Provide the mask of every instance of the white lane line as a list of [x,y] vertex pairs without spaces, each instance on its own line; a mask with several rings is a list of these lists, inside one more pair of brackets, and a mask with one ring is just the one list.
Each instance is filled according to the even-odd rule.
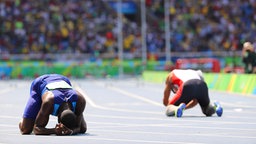
[[86,101],[87,102],[92,106],[96,108],[104,109],[104,107],[100,106],[95,103],[94,104],[94,100],[93,102],[92,99],[81,89],[78,85],[76,88],[77,92],[78,91],[85,97]]
[[10,119],[21,119],[21,117],[13,116],[1,115],[0,118],[3,119],[1,118]]
[[216,137],[233,138],[241,138],[256,139],[256,137],[255,136],[239,135],[240,136],[236,135],[226,135],[226,133],[215,133],[217,134],[211,133],[189,133],[191,132],[186,133],[182,132],[183,133],[175,132],[167,132],[169,133],[161,132],[153,132],[137,131],[132,131],[124,130],[126,131],[120,130],[113,130],[97,129],[93,129],[95,130],[91,130],[91,132],[102,132],[107,133],[105,132],[110,133],[120,133],[118,134],[122,133],[135,134],[144,134],[161,135],[165,135],[169,136],[168,135],[172,136],[176,135],[179,136],[183,135],[182,136],[186,135],[184,136],[199,136]]
[[133,98],[143,101],[156,106],[164,107],[163,104],[153,101],[142,96],[136,95],[138,94],[131,93],[116,87],[109,87],[109,89],[113,90],[120,93]]
[[231,107],[244,108],[256,108],[255,104],[254,106],[246,105],[245,103],[245,105],[234,103],[220,102],[222,105],[230,106]]
[[[160,103],[156,103],[158,102],[153,101],[142,96],[136,95],[138,94],[131,93],[122,89],[116,87],[112,85],[110,87],[106,87],[108,88],[120,93],[121,93],[127,96],[135,98],[148,103],[158,106],[160,106],[165,107]],[[251,106],[253,105],[245,105],[233,103],[229,103],[220,101],[221,105],[224,106],[224,114],[225,112],[225,106],[231,107],[246,108],[256,108],[256,106],[255,105]],[[95,81],[93,82],[98,85],[103,86],[103,82]],[[254,113],[252,112],[247,112],[250,113]]]
[[[132,93],[129,92],[122,89],[118,88],[114,86],[109,86],[111,87],[106,87],[112,90],[120,93],[127,96],[137,99],[150,104],[157,106],[164,107],[162,103],[157,102],[146,98],[142,96]],[[103,86],[102,82],[99,82],[98,81],[94,82],[94,83],[100,86]]]
[[[94,124],[97,126],[91,126],[91,129],[95,130],[96,129],[103,130],[101,129],[108,128],[128,128],[126,127],[132,128],[136,128],[143,127],[141,128],[147,127],[147,128],[151,127],[164,128],[173,128],[190,129],[195,129],[200,130],[198,129],[211,130],[226,130],[229,132],[234,132],[239,131],[242,133],[248,132],[251,133],[256,133],[256,129],[252,128],[254,127],[249,128],[245,128],[227,127],[217,127],[199,126],[195,126],[192,124],[187,125],[181,124],[172,123],[174,124],[167,123],[155,124],[156,123],[147,124],[137,123],[139,124],[131,123],[127,123],[109,122],[87,122],[90,124]],[[244,132],[241,132],[242,131]]]
[[6,124],[0,124],[0,127],[5,127],[14,128],[12,127],[18,128],[18,125],[14,125]]
[[[163,124],[134,124],[120,123],[112,122],[114,123],[108,122],[88,122],[88,124],[94,124],[101,125],[98,127],[91,127],[92,130],[89,131],[103,131],[114,132],[131,133],[150,134],[154,134],[154,135],[158,134],[159,135],[164,135],[169,134],[171,133],[155,132],[142,131],[136,130],[137,131],[129,130],[124,130],[126,131],[118,130],[111,130],[107,129],[106,131],[106,128],[128,128],[137,127],[135,128],[142,127],[160,127],[169,128],[167,127],[173,128],[177,128],[186,129],[191,128],[195,129],[195,128],[199,130],[199,129],[203,129],[210,130],[210,129],[215,130],[228,130],[229,133],[233,131],[244,131],[243,133],[247,134],[245,132],[255,133],[256,131],[255,129],[248,129],[242,128],[244,129],[238,128],[230,128],[212,127],[203,127],[186,125],[180,124],[181,125],[167,123]],[[251,138],[256,139],[256,137],[254,136],[248,136],[238,135],[240,136],[235,135],[231,136],[232,135],[223,135],[220,133],[215,134],[213,133],[208,134],[204,133],[198,133],[200,134],[194,133],[190,133],[187,135],[198,135],[211,136],[228,137],[239,138],[237,137],[244,138]],[[10,125],[0,124],[0,128],[1,127],[17,128],[17,125]],[[186,135],[186,133],[183,133],[179,135]],[[215,131],[210,131],[213,132]],[[170,134],[173,135],[175,134]]]
[[1,89],[0,92],[0,96],[6,96],[2,94],[5,94],[14,90],[18,88],[22,88],[26,86],[26,85],[22,83],[21,85],[17,86],[7,86],[3,88],[5,89]]
[[[122,116],[108,115],[104,115],[88,114],[87,117],[94,117],[107,119],[121,119],[130,120],[128,119],[135,120],[149,120],[156,121],[154,120],[161,121],[165,121],[169,122],[170,120],[174,122],[178,121],[189,122],[206,123],[223,124],[241,125],[255,125],[256,127],[256,122],[251,122],[245,121],[247,122],[241,121],[226,121],[220,120],[217,117],[212,120],[209,120],[206,116],[205,119],[196,120],[190,119],[169,118],[161,117],[151,117],[129,116]],[[217,118],[218,120],[216,120]]]
[[[151,117],[131,116],[125,116],[107,115],[103,115],[91,114],[87,114],[87,117],[103,118],[106,119],[118,119],[123,120],[121,119],[128,120],[148,120],[156,121],[154,120],[161,121],[165,121],[169,122],[170,120],[174,122],[180,121],[187,122],[192,123],[190,122],[203,123],[211,123],[218,124],[235,125],[249,125],[256,126],[256,122],[252,122],[236,121],[227,121],[219,120],[217,121],[215,120],[220,118],[217,118],[213,120],[204,119],[200,120],[184,119],[171,118],[159,117]],[[3,119],[21,119],[21,117],[13,116],[1,115],[0,118]],[[55,122],[56,121],[56,117],[53,117],[53,115],[49,121]]]
[[133,140],[129,139],[118,139],[114,138],[116,139],[112,138],[94,138],[91,137],[87,139],[90,140],[96,140],[109,141],[114,142],[112,141],[121,142],[125,142],[140,143],[148,143],[159,144],[163,143],[161,144],[204,144],[202,143],[194,143],[185,141],[183,142],[179,142],[175,141],[177,142],[171,141],[173,142],[168,141],[164,141],[148,140],[140,140],[136,139],[138,140],[134,139]]
[[161,115],[164,113],[159,112],[145,111],[133,110],[116,108],[111,108],[98,105],[79,87],[76,87],[77,90],[84,96],[86,100],[92,107],[100,109],[114,111],[125,112],[138,113],[142,113],[155,114],[160,115],[161,113]]
[[3,94],[7,93],[13,90],[15,88],[7,88],[3,89],[0,91],[0,95]]

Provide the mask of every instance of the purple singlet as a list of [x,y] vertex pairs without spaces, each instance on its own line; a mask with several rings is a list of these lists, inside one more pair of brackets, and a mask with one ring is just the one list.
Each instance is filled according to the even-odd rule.
[[72,110],[74,113],[76,106],[77,96],[76,92],[72,88],[72,86],[68,78],[64,76],[57,74],[47,74],[39,77],[34,80],[31,85],[30,92],[30,96],[25,109],[24,112],[23,117],[26,118],[35,119],[41,107],[42,100],[41,98],[43,94],[47,91],[51,91],[54,95],[54,108],[52,114],[56,116],[59,106],[64,102],[68,102],[72,104]]

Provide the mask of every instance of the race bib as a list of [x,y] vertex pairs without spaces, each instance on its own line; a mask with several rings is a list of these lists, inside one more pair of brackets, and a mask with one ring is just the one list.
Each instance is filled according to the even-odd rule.
[[64,81],[56,81],[58,82],[53,82],[46,85],[46,88],[50,90],[52,90],[60,88],[72,88],[69,84]]

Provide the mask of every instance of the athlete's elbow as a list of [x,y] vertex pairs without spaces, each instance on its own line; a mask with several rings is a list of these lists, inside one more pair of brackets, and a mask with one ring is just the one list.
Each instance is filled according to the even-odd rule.
[[39,127],[35,127],[34,126],[33,131],[35,135],[40,135],[38,128]]
[[42,130],[41,128],[35,126],[33,129],[34,134],[37,135],[45,135]]

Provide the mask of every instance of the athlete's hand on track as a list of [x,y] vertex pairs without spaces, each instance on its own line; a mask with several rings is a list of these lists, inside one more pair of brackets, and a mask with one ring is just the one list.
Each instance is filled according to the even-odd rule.
[[62,123],[58,123],[58,125],[57,123],[55,127],[56,135],[70,135],[74,132],[72,130],[68,128],[64,125]]

